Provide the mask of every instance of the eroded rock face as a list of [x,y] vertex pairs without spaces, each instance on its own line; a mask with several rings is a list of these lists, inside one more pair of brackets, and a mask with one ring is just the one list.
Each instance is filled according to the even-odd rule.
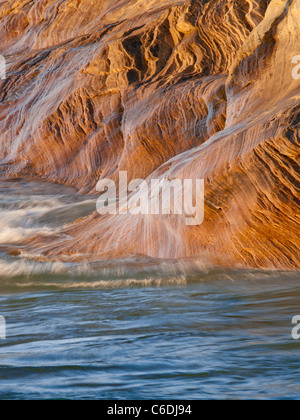
[[80,254],[98,257],[122,257],[137,254],[168,258],[200,256],[213,263],[270,268],[300,268],[299,211],[299,155],[300,79],[293,78],[293,57],[300,54],[300,0],[265,1],[197,0],[49,1],[8,1],[0,9],[0,40],[8,65],[6,81],[2,81],[0,112],[0,156],[4,175],[31,175],[70,185],[85,193],[93,193],[99,177],[117,179],[119,171],[127,171],[130,178],[205,179],[206,201],[204,224],[187,228],[181,216],[101,216],[96,213],[68,228],[65,232],[72,236],[70,241],[36,238],[31,243],[32,248],[54,258]]

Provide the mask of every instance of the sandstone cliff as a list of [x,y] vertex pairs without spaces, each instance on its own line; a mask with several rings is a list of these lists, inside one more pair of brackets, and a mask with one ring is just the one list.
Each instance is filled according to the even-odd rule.
[[205,219],[201,226],[186,226],[182,216],[101,216],[95,213],[65,229],[70,239],[54,238],[34,238],[30,244],[31,249],[53,258],[63,258],[67,255],[93,256],[97,258],[122,257],[138,254],[164,258],[175,258],[201,256],[210,262],[240,266],[289,269],[300,268],[299,212],[300,186],[299,159],[300,79],[293,77],[293,57],[300,54],[300,0],[182,0],[64,0],[16,1],[10,0],[0,6],[0,52],[7,59],[7,79],[1,82],[0,101],[0,159],[2,176],[30,175],[73,186],[83,193],[93,193],[99,177],[116,179],[119,171],[127,170],[130,178],[162,177],[205,180]]

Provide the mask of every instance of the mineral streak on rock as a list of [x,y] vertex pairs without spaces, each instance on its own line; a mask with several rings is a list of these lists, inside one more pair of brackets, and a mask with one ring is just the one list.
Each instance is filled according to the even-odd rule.
[[210,262],[237,266],[290,269],[300,268],[299,212],[300,188],[299,160],[300,80],[293,78],[293,57],[300,54],[300,0],[100,0],[42,0],[35,2],[9,0],[0,6],[0,52],[7,59],[7,79],[0,82],[0,160],[3,176],[31,175],[72,186],[84,193],[93,193],[99,177],[117,179],[119,171],[128,171],[129,179],[166,177],[182,179],[204,179],[206,192],[205,220],[201,226],[186,226],[182,216],[100,216],[97,212],[63,230],[72,239],[35,237],[30,243],[31,250],[55,259],[82,254],[101,258],[124,257],[136,254],[165,258],[175,258],[200,256]]

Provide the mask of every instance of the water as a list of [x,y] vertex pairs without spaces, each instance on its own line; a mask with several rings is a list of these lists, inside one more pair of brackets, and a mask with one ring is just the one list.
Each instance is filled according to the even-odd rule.
[[69,264],[35,261],[25,254],[18,256],[7,255],[11,245],[16,239],[20,241],[36,232],[50,233],[56,231],[60,225],[90,212],[94,205],[94,198],[83,198],[64,188],[30,181],[0,182],[0,314],[6,318],[7,339],[0,341],[0,399],[254,399],[300,399],[300,342],[292,339],[292,318],[300,313],[300,290],[299,273],[215,269],[207,266],[201,261],[159,261],[142,259]]

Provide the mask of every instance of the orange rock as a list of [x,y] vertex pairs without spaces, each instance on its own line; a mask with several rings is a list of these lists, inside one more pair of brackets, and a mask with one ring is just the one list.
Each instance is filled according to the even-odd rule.
[[30,244],[32,250],[56,259],[79,254],[103,258],[140,254],[164,258],[192,257],[200,255],[209,262],[237,266],[290,269],[300,268],[299,213],[300,195],[299,152],[300,80],[293,77],[293,57],[299,55],[300,5],[297,0],[245,1],[233,2],[229,0],[195,1],[160,0],[53,1],[27,2],[10,0],[0,7],[0,39],[7,62],[7,79],[1,83],[0,123],[1,142],[0,151],[2,170],[6,176],[23,175],[35,176],[72,186],[85,193],[94,193],[99,177],[116,179],[119,171],[128,171],[129,178],[160,177],[205,179],[206,193],[205,222],[200,226],[186,227],[181,216],[101,216],[96,213],[70,226],[65,231],[72,239],[66,240],[34,238]]

